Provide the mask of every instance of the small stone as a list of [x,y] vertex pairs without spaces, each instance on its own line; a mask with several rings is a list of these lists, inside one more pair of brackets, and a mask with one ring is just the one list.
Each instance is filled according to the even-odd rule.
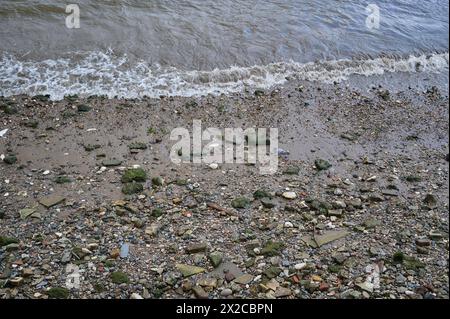
[[10,279],[9,278],[9,282],[11,285],[16,287],[21,285],[23,283],[24,279],[23,277],[15,277]]
[[136,293],[133,293],[130,297],[130,299],[136,299],[141,300],[139,299],[144,299],[142,296]]
[[436,208],[437,206],[437,200],[435,196],[431,194],[427,194],[423,201],[423,202],[427,208],[432,209]]
[[205,278],[198,281],[198,285],[202,286],[203,287],[216,288],[218,283],[218,282],[217,278]]
[[48,297],[52,299],[67,299],[69,296],[69,290],[65,288],[61,287],[56,287],[49,289],[47,292]]
[[143,185],[139,183],[134,182],[130,182],[123,185],[122,189],[122,193],[126,195],[131,195],[139,193],[143,191],[144,189]]
[[297,194],[294,192],[285,192],[281,195],[286,199],[292,200],[296,198],[297,198]]
[[200,286],[196,286],[192,288],[192,290],[197,299],[207,299],[209,298],[209,294]]
[[374,284],[373,284],[369,282],[364,282],[362,283],[357,283],[356,285],[362,289],[363,290],[367,292],[372,293],[374,289]]
[[369,200],[373,202],[381,202],[385,200],[385,198],[380,194],[373,194],[369,196]]
[[112,159],[108,160],[103,160],[102,163],[103,166],[108,167],[120,166],[122,163],[122,161],[120,160],[115,159]]
[[340,217],[344,216],[343,215],[343,210],[341,209],[337,209],[335,210],[329,210],[328,213],[329,216]]
[[223,254],[219,252],[214,252],[209,255],[209,258],[213,266],[216,268],[222,263],[223,258]]
[[134,169],[129,169],[125,171],[121,179],[122,183],[139,182],[145,182],[147,179],[147,175],[145,171],[141,168],[132,168]]
[[273,256],[280,255],[283,245],[281,242],[274,242],[270,241],[262,248],[261,253],[262,255],[270,257]]
[[152,180],[152,184],[155,186],[162,186],[164,185],[164,181],[162,177],[153,177]]
[[290,222],[288,221],[284,223],[284,227],[287,228],[292,228],[295,226]]
[[231,204],[233,208],[238,209],[244,209],[250,206],[250,202],[247,198],[243,197],[239,197],[239,198],[234,199]]
[[299,263],[295,265],[294,264],[294,269],[299,270],[305,269],[304,268],[308,265],[305,263]]
[[266,208],[270,209],[275,207],[276,206],[275,202],[272,199],[265,197],[264,198],[260,198],[262,199],[260,200],[262,205]]
[[68,176],[60,175],[62,176],[57,176],[54,181],[54,182],[58,184],[62,184],[71,183],[72,181]]
[[364,226],[366,229],[370,229],[375,228],[379,226],[381,226],[381,221],[378,220],[373,218],[369,218],[364,222]]
[[128,275],[123,272],[117,271],[119,272],[115,272],[111,273],[110,277],[112,282],[116,284],[120,284],[129,283],[130,281],[128,277]]
[[271,198],[271,197],[270,193],[264,190],[258,190],[253,193],[253,195],[254,199]]
[[249,274],[245,274],[240,276],[235,279],[234,278],[234,283],[245,285],[248,284],[253,281],[253,276]]
[[315,164],[316,168],[320,171],[329,169],[332,165],[327,161],[322,159],[317,159],[316,161],[315,159]]
[[300,168],[299,167],[291,166],[293,167],[288,167],[283,173],[283,174],[288,175],[298,175],[300,171]]
[[215,170],[219,168],[217,167],[219,167],[217,163],[211,163],[209,166],[210,169]]
[[420,238],[416,239],[416,245],[422,247],[427,247],[431,245],[431,241],[425,238]]
[[226,288],[222,290],[220,294],[223,297],[227,297],[232,295],[233,293],[233,291],[231,289],[227,288]]
[[87,105],[83,104],[77,106],[77,111],[80,112],[89,112],[91,109],[92,108]]
[[3,159],[3,162],[10,165],[15,164],[17,161],[17,157],[15,155],[9,154],[10,155],[6,155]]
[[145,143],[139,142],[136,142],[129,144],[129,146],[128,146],[130,150],[143,150],[147,149],[147,145]]
[[195,243],[188,246],[187,245],[186,251],[187,253],[192,254],[206,251],[207,247],[207,244],[205,243]]
[[279,267],[273,266],[270,267],[264,271],[264,275],[270,279],[277,277],[282,271]]

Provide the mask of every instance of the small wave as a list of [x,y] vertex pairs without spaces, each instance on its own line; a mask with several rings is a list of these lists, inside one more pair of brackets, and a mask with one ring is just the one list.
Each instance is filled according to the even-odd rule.
[[353,75],[381,75],[388,72],[448,72],[449,64],[449,53],[444,53],[396,58],[386,57],[362,60],[342,60],[305,63],[287,62],[274,63],[262,66],[242,67],[233,66],[226,69],[217,69],[210,71],[187,71],[151,65],[145,62],[132,62],[125,56],[117,56],[110,52],[93,52],[86,54],[75,54],[70,57],[52,60],[34,61],[23,61],[12,55],[4,54],[0,61],[0,95],[7,96],[25,94],[31,95],[42,94],[49,94],[53,100],[63,99],[65,95],[77,94],[82,96],[95,95],[104,95],[109,97],[130,98],[169,96],[199,96],[203,95],[241,92],[245,89],[255,88],[266,89],[283,84],[290,78],[309,81],[316,81],[328,83],[344,81]]

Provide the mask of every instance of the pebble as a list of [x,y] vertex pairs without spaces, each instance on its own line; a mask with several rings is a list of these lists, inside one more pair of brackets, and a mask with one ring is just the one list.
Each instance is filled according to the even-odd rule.
[[297,194],[294,192],[284,192],[282,195],[283,197],[287,199],[292,200],[296,198],[297,198]]

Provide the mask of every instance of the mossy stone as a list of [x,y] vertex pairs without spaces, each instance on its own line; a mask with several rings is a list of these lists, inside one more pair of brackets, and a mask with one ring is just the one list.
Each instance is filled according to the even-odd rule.
[[81,104],[77,106],[77,111],[80,112],[89,112],[92,108],[87,105],[83,104]]
[[3,160],[4,163],[11,165],[16,163],[17,161],[17,157],[15,155],[11,154],[6,156],[5,157]]
[[315,159],[315,164],[316,168],[320,171],[329,169],[332,165],[327,161],[322,159],[317,159],[316,161]]
[[267,198],[271,198],[271,195],[267,192],[263,190],[258,190],[253,193],[254,200],[255,199],[259,199],[267,197]]
[[129,183],[134,181],[137,182],[145,182],[147,179],[147,175],[145,171],[141,168],[132,168],[134,169],[129,169],[125,171],[122,177],[121,181],[124,183]]
[[143,189],[144,189],[142,184],[135,182],[130,182],[132,183],[127,183],[123,185],[122,189],[122,193],[123,193],[126,195],[130,195],[139,193],[143,191]]
[[157,218],[163,215],[164,213],[164,211],[163,210],[159,208],[155,208],[155,210],[154,208],[151,215]]
[[115,272],[111,273],[110,278],[111,276],[111,281],[116,284],[120,284],[129,283],[130,281],[127,274],[123,273],[125,272]]
[[286,175],[298,175],[300,171],[300,168],[295,166],[291,166],[284,170],[283,174]]
[[152,184],[156,186],[163,186],[164,182],[164,180],[160,177],[153,177],[152,180]]
[[48,297],[52,299],[67,299],[69,296],[69,290],[65,288],[61,287],[52,287],[47,293]]
[[57,176],[54,181],[56,182],[54,183],[61,184],[70,183],[73,181],[67,176],[61,175],[63,176]]
[[129,143],[129,148],[132,150],[137,150],[135,149],[142,150],[147,149],[147,145],[145,143],[139,142],[135,142],[130,144]]
[[10,237],[0,236],[0,247],[6,246],[11,244],[15,244],[19,243],[18,239]]
[[266,243],[265,247],[262,248],[261,253],[262,255],[267,256],[275,256],[280,254],[283,247],[283,243],[279,242],[274,242],[270,241]]

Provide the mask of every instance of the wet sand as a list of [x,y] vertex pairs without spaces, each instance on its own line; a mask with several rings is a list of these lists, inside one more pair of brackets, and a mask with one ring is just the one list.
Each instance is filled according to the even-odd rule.
[[[66,287],[67,265],[76,264],[81,271],[80,287],[58,291],[65,298],[129,298],[135,293],[145,298],[217,297],[261,298],[448,298],[448,119],[448,96],[430,85],[424,91],[405,88],[396,94],[379,87],[361,90],[343,85],[323,85],[291,82],[284,87],[258,94],[253,92],[215,97],[121,100],[96,97],[84,98],[72,97],[56,103],[41,97],[16,96],[0,99],[1,130],[8,129],[0,143],[0,152],[5,158],[0,165],[0,234],[2,241],[0,254],[0,298],[44,298],[60,296],[49,288]],[[223,128],[274,127],[279,128],[279,147],[290,154],[280,156],[278,172],[270,176],[260,175],[258,165],[220,164],[216,170],[205,164],[173,164],[169,158],[171,130],[178,127],[192,128],[193,119],[200,119],[205,127]],[[142,191],[133,195],[123,194],[122,175],[132,165],[138,165],[148,174]],[[60,196],[62,201],[49,208],[38,202],[50,195]],[[320,171],[315,163],[319,158],[328,161],[331,167]],[[131,250],[122,259],[117,252],[125,242]],[[194,266],[200,273],[192,276],[180,264]],[[143,143],[147,149],[131,150],[130,144]],[[334,234],[339,238],[320,244],[321,240]],[[115,280],[119,271],[127,280]],[[222,256],[218,266],[214,256]]]

